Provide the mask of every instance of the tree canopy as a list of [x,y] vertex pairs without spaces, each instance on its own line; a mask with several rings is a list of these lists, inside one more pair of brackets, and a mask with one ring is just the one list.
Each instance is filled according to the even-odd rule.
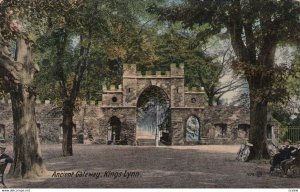
[[206,26],[205,30],[198,34],[200,39],[204,39],[212,35],[220,33],[224,28],[230,37],[231,45],[237,58],[233,63],[235,70],[244,75],[249,85],[250,105],[250,134],[249,139],[254,145],[251,154],[251,158],[259,159],[268,156],[266,145],[267,106],[269,102],[273,102],[280,101],[287,92],[285,84],[289,69],[286,65],[275,65],[274,59],[276,49],[279,43],[294,43],[299,41],[300,17],[300,2],[283,0],[251,1],[232,0],[218,1],[205,0],[201,1],[187,0],[168,7],[161,7],[154,5],[147,10],[152,13],[157,14],[161,20],[167,20],[172,22],[181,21],[185,27],[193,28],[195,25]]

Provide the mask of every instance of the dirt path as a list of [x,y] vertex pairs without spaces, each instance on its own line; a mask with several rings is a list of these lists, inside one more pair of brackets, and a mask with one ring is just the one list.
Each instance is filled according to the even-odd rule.
[[[149,147],[117,146],[93,145],[74,145],[74,156],[70,157],[61,157],[61,145],[42,145],[44,161],[49,172],[47,175],[36,180],[24,180],[6,179],[6,183],[8,187],[26,188],[127,188],[217,188],[262,188],[266,187],[277,188],[289,188],[293,187],[300,188],[300,177],[284,178],[280,176],[271,176],[268,174],[269,166],[267,162],[254,163],[244,163],[235,161],[235,155],[240,146],[209,145],[195,146]],[[11,148],[8,148],[8,153],[11,153]]]

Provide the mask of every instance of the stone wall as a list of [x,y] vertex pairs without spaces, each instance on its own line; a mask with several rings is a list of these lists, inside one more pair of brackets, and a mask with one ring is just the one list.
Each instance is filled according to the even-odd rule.
[[227,144],[240,143],[248,138],[249,128],[243,129],[239,129],[239,125],[250,125],[250,121],[249,110],[242,107],[228,106],[229,107],[219,106],[213,107],[206,107],[203,111],[201,126],[202,126],[202,143],[211,144]]
[[[40,138],[43,142],[50,143],[54,143],[59,142],[60,129],[60,125],[62,121],[61,112],[60,108],[58,108],[54,105],[50,104],[37,104],[36,109],[36,117],[38,126],[40,129]],[[5,127],[6,135],[5,139],[8,143],[13,141],[13,119],[12,115],[11,104],[5,103],[1,103],[0,106],[0,121]]]
[[185,99],[184,92],[184,79],[183,75],[182,78],[175,78],[171,79],[171,98],[171,106],[174,107],[183,107],[185,102],[184,99]]
[[[250,120],[248,110],[241,107],[227,106],[214,106],[216,107],[194,108],[171,108],[171,122],[172,126],[170,132],[171,145],[196,144],[229,144],[240,143],[248,137]],[[79,107],[75,113],[74,122],[76,125],[76,131],[74,135],[75,140],[81,133],[84,138],[84,143],[92,143],[107,144],[108,140],[108,132],[110,125],[110,118],[114,116],[120,119],[122,127],[121,130],[121,140],[127,140],[129,145],[134,145],[136,141],[136,107],[117,107],[111,108],[98,105],[90,105],[84,104]],[[40,136],[43,143],[57,143],[60,141],[62,132],[60,128],[62,120],[61,109],[53,104],[37,104],[36,109],[37,123],[40,124]],[[11,105],[6,103],[0,103],[0,124],[5,126],[5,140],[9,142],[13,141],[13,123]],[[200,122],[200,137],[198,142],[193,143],[189,143],[185,141],[186,131],[186,125],[187,119],[191,116],[195,116]],[[278,131],[276,127],[273,132],[276,133],[275,137],[279,138]],[[271,118],[268,122],[272,125]]]
[[[219,106],[211,107],[205,106],[205,94],[202,88],[200,91],[195,88],[189,89],[184,87],[184,65],[179,65],[171,64],[170,70],[163,74],[159,71],[153,72],[147,71],[145,75],[136,70],[136,65],[132,64],[123,66],[123,81],[122,85],[107,87],[103,85],[102,101],[96,106],[94,101],[87,105],[87,102],[83,102],[77,109],[74,116],[74,122],[76,125],[76,130],[74,130],[74,142],[106,144],[117,137],[118,141],[112,141],[132,145],[136,144],[137,140],[136,129],[137,121],[136,117],[137,103],[140,95],[148,88],[157,87],[167,95],[171,110],[171,128],[168,133],[168,143],[170,140],[172,145],[195,144],[226,144],[241,143],[248,137],[250,126],[249,111],[241,107],[227,106]],[[43,142],[60,142],[62,133],[60,126],[62,120],[61,109],[47,101],[43,102],[37,101],[36,111],[37,117],[37,122],[40,128],[40,137]],[[0,102],[0,123],[1,127],[5,127],[5,136],[7,141],[12,141],[13,135],[12,113],[9,101],[5,102],[2,98]],[[187,121],[192,116],[197,125],[199,132],[190,140],[191,131],[196,130],[187,125]],[[279,131],[273,131],[275,134]]]
[[101,109],[100,109],[99,105],[85,105],[87,104],[80,106],[78,111],[76,111],[74,118],[74,120],[76,124],[76,133],[74,133],[75,137],[82,133],[84,141],[84,143],[99,143],[105,144],[106,141],[102,138],[106,136],[106,131],[102,130],[104,129],[99,129],[99,127],[101,120],[104,116]]
[[[180,145],[187,144],[185,137],[186,137],[186,123],[187,119],[191,116],[195,116],[200,122],[200,135],[202,131],[201,129],[202,125],[201,127],[202,111],[202,109],[198,108],[199,109],[193,108],[172,108],[171,111],[171,120],[172,118],[171,130],[172,140],[171,138],[172,145]],[[195,144],[199,144],[200,140],[200,138],[199,137],[199,142],[193,143]]]
[[123,97],[122,93],[114,92],[107,92],[103,95],[102,100],[103,106],[107,106],[107,105],[116,107],[118,106],[120,106],[118,107],[123,106]]
[[136,90],[137,88],[137,97],[141,95],[144,90],[150,86],[156,86],[160,88],[165,92],[169,99],[171,96],[171,84],[170,80],[163,79],[151,78],[139,78],[138,80]]
[[185,105],[183,106],[188,107],[204,107],[205,105],[205,101],[204,96],[205,98],[205,93],[203,92],[186,92],[185,95]]
[[136,110],[137,109],[128,107],[129,108],[102,108],[102,112],[105,114],[103,118],[100,119],[99,128],[100,132],[102,133],[100,139],[102,144],[103,143],[107,143],[109,139],[108,136],[108,131],[110,128],[110,121],[112,117],[116,117],[120,120],[121,124],[121,131],[120,140],[124,142],[126,142],[130,145],[132,145],[135,143],[136,117]]

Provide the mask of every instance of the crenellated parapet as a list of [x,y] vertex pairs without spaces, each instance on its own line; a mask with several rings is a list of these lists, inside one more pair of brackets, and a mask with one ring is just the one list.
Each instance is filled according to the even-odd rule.
[[205,94],[204,89],[203,87],[199,88],[198,87],[194,87],[188,88],[190,87],[185,87],[185,107],[204,107],[205,105]]
[[123,94],[123,89],[122,84],[120,85],[110,85],[108,88],[106,85],[102,85],[103,90],[102,99],[102,107],[111,106],[122,106]]
[[[78,104],[82,106],[88,105],[89,106],[100,106],[102,105],[102,101],[91,100],[85,101],[87,100],[83,100],[78,103]],[[40,107],[47,106],[56,105],[58,104],[54,101],[48,100],[44,100],[36,99],[36,105]],[[0,102],[0,104],[5,105],[10,105],[11,103],[11,99],[1,99]]]
[[136,65],[132,64],[131,65],[125,64],[123,66],[123,78],[184,78],[184,64],[176,65],[178,64],[171,64],[170,67],[170,71],[136,71]]
[[186,87],[184,88],[186,93],[198,93],[205,94],[204,89],[204,87],[199,87],[201,88],[197,87]]
[[144,73],[140,71],[137,71],[137,78],[170,78],[171,76],[170,74],[172,73],[169,71],[145,71]]
[[106,85],[102,85],[102,89],[104,93],[109,93],[118,92],[122,92],[122,84],[118,85],[110,85],[108,88]]

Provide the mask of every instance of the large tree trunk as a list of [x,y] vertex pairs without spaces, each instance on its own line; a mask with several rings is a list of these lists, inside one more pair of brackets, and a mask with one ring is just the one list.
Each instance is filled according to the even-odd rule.
[[12,108],[13,112],[14,130],[14,139],[13,144],[14,158],[14,162],[11,169],[10,168],[10,173],[13,177],[32,178],[43,175],[46,170],[43,164],[42,156],[41,151],[39,140],[39,131],[36,124],[35,113],[35,96],[30,87],[21,84],[15,86],[15,89],[11,90]]
[[267,72],[259,71],[250,78],[248,78],[249,90],[250,94],[250,123],[249,138],[249,142],[253,144],[253,147],[251,148],[250,159],[265,159],[269,158],[269,155],[267,147],[266,129],[268,120],[267,118],[268,114],[268,105],[269,99],[268,95],[271,79],[272,78],[270,75],[265,73]]
[[62,144],[63,156],[71,156],[73,155],[72,142],[73,129],[74,125],[73,120],[73,113],[74,105],[70,100],[66,100],[63,104],[63,121],[62,125],[63,129],[63,142]]
[[[249,142],[253,144],[253,146],[250,151],[251,151],[249,159],[259,159],[268,158],[269,156],[267,148],[266,136],[267,118],[267,101],[261,100],[256,100],[255,97],[250,97],[250,125],[249,138]],[[251,93],[251,88],[250,91]]]
[[[57,78],[59,82],[61,90],[61,97],[63,101],[63,110],[62,108],[63,116],[63,120],[62,124],[63,132],[63,137],[62,146],[63,156],[73,156],[72,143],[73,129],[75,125],[73,122],[73,119],[76,99],[80,90],[81,81],[82,81],[84,73],[87,67],[89,51],[91,46],[91,42],[92,36],[91,28],[87,31],[89,31],[87,47],[81,46],[80,49],[80,58],[77,58],[77,64],[75,68],[72,87],[68,87],[67,82],[67,76],[64,69],[64,58],[68,37],[67,31],[63,28],[57,32],[53,33],[54,37],[56,40],[56,61],[55,65]],[[80,36],[80,43],[82,46],[83,40],[83,36]]]
[[[43,164],[39,140],[39,135],[36,123],[35,114],[35,92],[33,84],[34,74],[38,71],[38,67],[31,63],[31,48],[29,43],[22,39],[17,39],[17,48],[15,62],[10,56],[9,52],[1,52],[1,57],[2,59],[0,63],[1,72],[1,76],[4,77],[5,85],[9,88],[12,102],[13,119],[14,127],[14,139],[13,144],[14,158],[14,162],[9,174],[14,177],[31,178],[42,175],[46,170]],[[7,49],[7,47],[1,47],[1,51]],[[1,42],[4,42],[4,40],[1,35]]]
[[256,44],[256,41],[254,37],[254,21],[249,20],[249,23],[244,23],[242,19],[242,8],[240,0],[233,1],[230,20],[227,26],[229,30],[231,38],[231,44],[238,59],[237,69],[243,71],[247,79],[249,85],[250,99],[250,121],[249,142],[253,144],[250,155],[250,159],[260,159],[269,157],[267,147],[266,137],[267,115],[267,107],[270,97],[269,93],[272,91],[272,84],[274,83],[271,71],[274,69],[274,62],[277,40],[275,35],[269,27],[271,18],[261,18],[260,23],[264,36],[260,44]]

